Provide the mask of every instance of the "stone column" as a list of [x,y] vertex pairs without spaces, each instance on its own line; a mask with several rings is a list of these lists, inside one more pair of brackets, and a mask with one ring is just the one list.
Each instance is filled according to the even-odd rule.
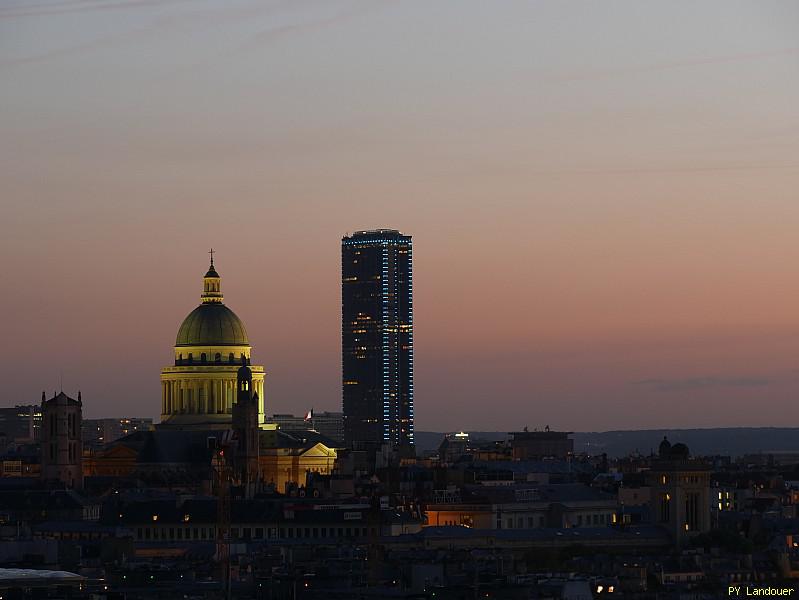
[[214,414],[216,411],[216,383],[213,379],[209,383],[208,411],[209,414]]

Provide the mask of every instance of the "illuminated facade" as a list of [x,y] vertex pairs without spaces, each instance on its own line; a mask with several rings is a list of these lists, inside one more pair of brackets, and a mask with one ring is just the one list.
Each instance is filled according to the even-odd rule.
[[223,302],[220,277],[215,269],[212,256],[210,268],[205,275],[201,304],[186,317],[179,329],[174,349],[174,366],[165,367],[161,373],[162,403],[160,427],[173,427],[183,429],[201,429],[230,428],[232,421],[232,409],[237,397],[237,373],[240,366],[245,363],[252,372],[252,388],[258,398],[258,422],[264,422],[264,367],[251,364],[251,348],[243,322]]
[[397,448],[414,444],[413,366],[412,238],[394,230],[380,230],[357,232],[342,239],[342,336],[343,402],[345,441],[348,446],[358,448],[374,448],[385,443]]

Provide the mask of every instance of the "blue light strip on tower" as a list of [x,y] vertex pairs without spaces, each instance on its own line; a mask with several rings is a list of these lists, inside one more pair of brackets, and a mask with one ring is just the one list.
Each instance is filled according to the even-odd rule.
[[384,441],[390,441],[390,398],[389,391],[391,387],[389,381],[390,373],[389,356],[388,352],[389,344],[388,319],[389,300],[388,285],[388,239],[382,242],[383,249],[382,256],[382,348],[383,374],[383,437]]
[[408,437],[411,444],[414,444],[414,407],[413,366],[414,362],[413,343],[413,309],[412,246],[410,238],[407,242],[408,246],[408,296],[407,300],[408,312],[407,316],[408,322],[408,360],[409,364],[408,389]]

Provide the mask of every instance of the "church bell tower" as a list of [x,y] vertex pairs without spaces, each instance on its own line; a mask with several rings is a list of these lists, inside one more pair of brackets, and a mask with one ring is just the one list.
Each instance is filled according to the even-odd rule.
[[234,462],[234,474],[244,488],[245,497],[250,498],[255,494],[259,477],[259,401],[257,392],[253,388],[253,375],[251,370],[245,363],[237,371],[237,400],[232,409],[233,430],[236,441],[236,448]]

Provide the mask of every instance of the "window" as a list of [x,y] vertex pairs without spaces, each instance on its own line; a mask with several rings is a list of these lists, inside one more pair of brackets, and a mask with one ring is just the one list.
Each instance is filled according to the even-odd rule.
[[234,353],[231,352],[229,355],[228,362],[230,363],[234,363]]
[[206,353],[202,353],[201,356],[201,363],[206,363]]
[[666,493],[661,496],[660,509],[660,522],[668,522],[670,519],[670,502],[671,498],[670,494]]
[[221,353],[216,353],[215,356],[215,362],[217,363],[221,363]]

